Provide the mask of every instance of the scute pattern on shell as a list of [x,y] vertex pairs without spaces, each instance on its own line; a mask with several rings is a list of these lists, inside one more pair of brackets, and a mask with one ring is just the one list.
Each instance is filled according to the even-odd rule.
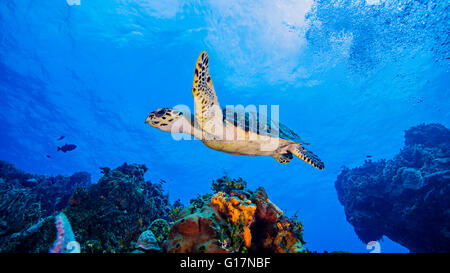
[[[266,135],[288,140],[298,143],[302,143],[303,141],[298,134],[285,125],[281,123],[272,120],[263,114],[259,113],[259,111],[252,111],[242,112],[242,114],[236,110],[239,114],[239,115],[233,111],[227,111],[225,107],[222,111],[223,115],[223,119],[228,121],[236,126],[238,126],[247,131],[255,132],[262,135]],[[261,117],[261,125],[258,125],[260,121]]]

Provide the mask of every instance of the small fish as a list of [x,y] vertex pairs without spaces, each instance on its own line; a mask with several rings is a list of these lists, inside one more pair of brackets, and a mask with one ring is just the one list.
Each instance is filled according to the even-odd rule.
[[34,184],[38,182],[35,178],[29,178],[31,179],[27,179],[26,182],[29,183]]
[[46,156],[47,158],[51,158],[51,156],[47,154]]
[[75,149],[76,147],[77,149],[77,146],[73,144],[66,144],[60,147],[57,147],[57,151],[61,151],[65,153],[69,151],[71,151]]
[[60,136],[57,140],[57,141],[61,140],[65,138],[65,136]]
[[372,155],[366,155],[366,158],[372,158]]

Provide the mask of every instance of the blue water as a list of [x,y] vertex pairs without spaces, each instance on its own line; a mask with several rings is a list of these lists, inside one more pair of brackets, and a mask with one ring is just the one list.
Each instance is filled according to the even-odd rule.
[[[177,0],[155,1],[81,0],[81,5],[69,5],[64,1],[9,0],[0,2],[0,159],[9,161],[25,171],[50,175],[67,174],[83,170],[92,173],[95,182],[100,176],[99,166],[115,167],[126,161],[146,164],[149,168],[147,178],[156,182],[163,179],[172,201],[180,198],[184,203],[210,190],[211,180],[225,174],[245,178],[250,188],[265,187],[271,200],[290,215],[296,212],[303,221],[308,249],[320,251],[343,250],[353,252],[367,252],[366,247],[356,236],[337,199],[334,182],[342,166],[354,167],[362,164],[367,154],[376,159],[393,157],[403,145],[403,130],[421,123],[437,122],[450,127],[449,94],[449,2],[440,0],[420,1],[310,1],[189,1]],[[191,89],[195,62],[202,49],[210,55],[210,70],[220,104],[280,105],[280,120],[312,144],[309,148],[325,162],[326,170],[320,171],[297,159],[288,164],[279,164],[273,158],[235,156],[211,150],[198,141],[174,141],[170,135],[143,124],[147,115],[158,108],[183,104],[194,107]],[[381,252],[408,252],[405,248],[385,238],[381,243]],[[56,145],[73,142],[78,148],[67,153],[56,152]],[[61,141],[55,140],[62,135],[67,136]]]

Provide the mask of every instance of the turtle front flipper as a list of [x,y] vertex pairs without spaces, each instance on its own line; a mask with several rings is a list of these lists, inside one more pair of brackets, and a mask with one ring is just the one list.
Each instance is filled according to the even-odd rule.
[[205,50],[203,51],[198,58],[196,64],[194,72],[194,78],[192,90],[195,104],[195,118],[202,130],[210,134],[216,135],[220,134],[218,126],[223,126],[223,122],[222,111],[218,102],[212,81],[209,71],[209,57]]
[[292,160],[293,156],[291,152],[287,151],[286,153],[282,154],[277,154],[273,155],[274,159],[281,163],[288,163]]
[[297,147],[290,149],[290,152],[304,161],[318,169],[322,170],[325,168],[324,163],[319,159],[320,158],[310,151],[299,145]]

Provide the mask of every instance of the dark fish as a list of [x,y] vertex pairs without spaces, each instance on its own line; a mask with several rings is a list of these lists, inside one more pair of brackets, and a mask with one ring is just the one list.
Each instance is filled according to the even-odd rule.
[[366,155],[367,158],[372,158],[372,156],[370,155]]
[[61,151],[65,153],[69,151],[71,151],[75,149],[76,147],[77,149],[77,146],[73,144],[66,144],[61,147],[57,147],[57,151]]
[[51,158],[51,156],[47,154],[46,156],[47,158]]
[[66,137],[64,136],[61,136],[57,139],[58,141],[64,139]]

